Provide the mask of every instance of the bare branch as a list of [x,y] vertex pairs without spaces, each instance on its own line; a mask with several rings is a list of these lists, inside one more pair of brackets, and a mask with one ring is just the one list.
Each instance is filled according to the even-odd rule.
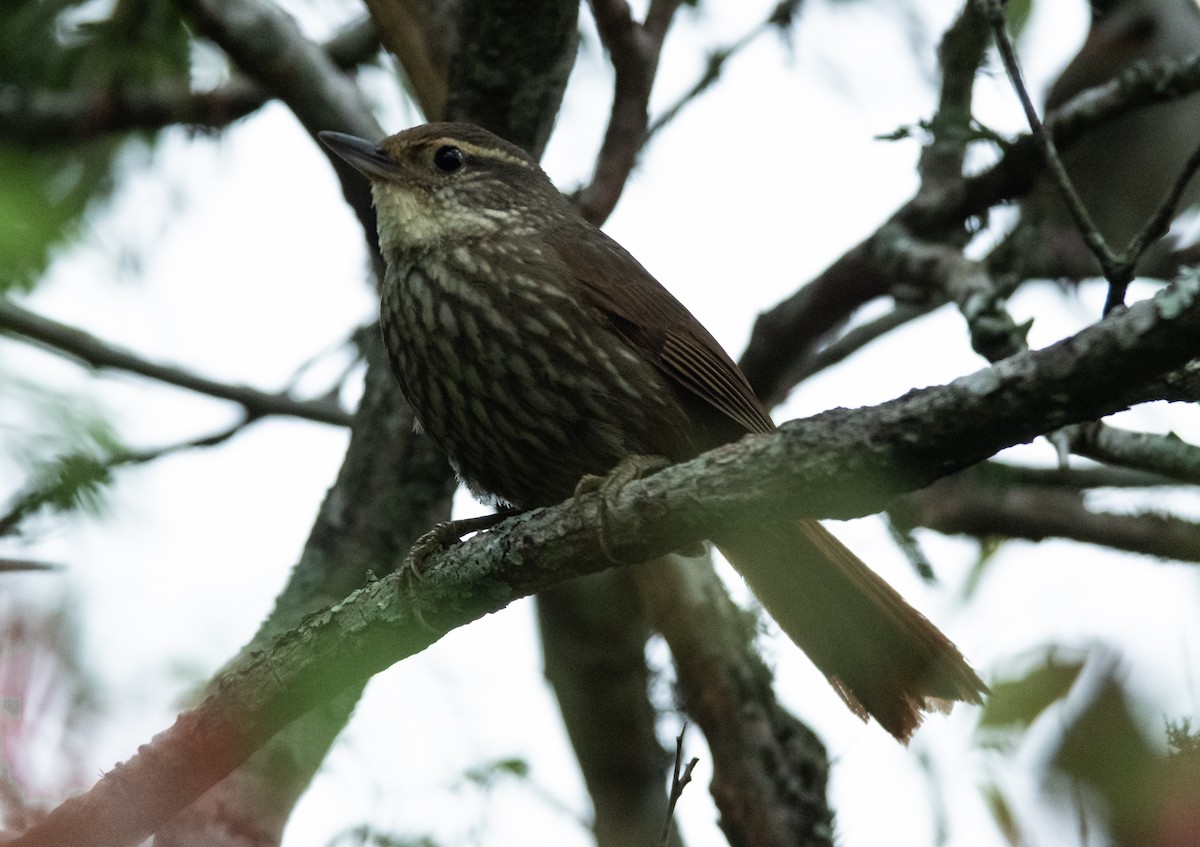
[[972,101],[976,74],[986,54],[988,32],[986,22],[969,0],[959,16],[946,32],[939,47],[938,56],[942,79],[937,111],[929,124],[933,137],[923,148],[918,167],[922,182],[921,192],[935,191],[946,185],[960,180],[972,117]]
[[[180,0],[180,6],[202,34],[213,40],[250,77],[289,107],[311,135],[324,130],[334,130],[372,139],[384,135],[361,91],[320,46],[305,38],[293,18],[269,0]],[[345,198],[359,218],[368,241],[378,277],[382,279],[382,266],[377,251],[375,218],[367,182],[335,154],[320,146],[331,162],[340,179]]]
[[926,489],[907,496],[892,509],[894,515],[898,510],[910,525],[927,527],[945,534],[963,534],[979,538],[996,537],[1040,541],[1050,538],[1062,538],[1140,554],[1187,562],[1200,562],[1200,524],[1161,514],[1121,514],[1089,509],[1080,492],[1056,488],[1021,486],[997,486],[982,484],[977,474],[966,473],[942,480]]
[[1187,484],[1200,484],[1200,447],[1187,443],[1173,434],[1161,435],[1130,431],[1105,424],[1093,423],[1072,428],[1071,449],[1078,454],[1098,461],[1152,473]]
[[[785,397],[817,344],[866,302],[898,291],[904,280],[896,280],[875,262],[877,233],[852,248],[794,294],[759,316],[740,364],[763,401],[773,406]],[[992,206],[1014,199],[1030,190],[1042,167],[1041,153],[1032,135],[1024,135],[1007,146],[999,162],[981,173],[935,191],[921,192],[897,211],[891,220],[916,237],[938,239],[971,218],[984,218]],[[1135,66],[1115,81],[1075,97],[1049,117],[1045,125],[1060,149],[1065,149],[1089,130],[1136,109],[1182,97],[1200,90],[1200,54],[1187,61],[1157,67]],[[918,290],[925,291],[941,287],[924,280]]]
[[[242,420],[227,428],[206,436],[198,437],[162,447],[137,451],[122,451],[97,460],[98,471],[106,471],[122,466],[148,463],[167,455],[193,449],[216,446],[229,440],[254,421],[252,417],[244,417]],[[55,494],[43,488],[30,486],[12,498],[13,504],[5,514],[0,515],[0,537],[16,533],[22,521],[54,500]]]
[[798,363],[790,378],[798,383],[825,369],[840,363],[879,338],[904,325],[931,312],[942,303],[935,300],[927,304],[917,305],[898,303],[895,308],[878,318],[850,329],[825,346],[813,352],[804,360]]
[[0,558],[0,573],[11,572],[50,571],[61,570],[61,565],[34,560],[23,559],[8,557]]
[[288,416],[339,426],[348,426],[351,417],[331,399],[316,401],[298,400],[286,394],[272,394],[245,386],[225,384],[204,378],[180,368],[150,361],[109,344],[81,330],[49,319],[19,307],[7,299],[0,299],[0,331],[28,340],[49,351],[80,362],[92,368],[120,370],[239,404],[251,419],[277,415]]
[[671,787],[668,803],[667,816],[662,835],[659,841],[659,847],[668,847],[671,841],[672,828],[674,811],[685,787],[691,780],[694,769],[700,759],[693,757],[684,767],[682,763],[683,749],[683,739],[686,729],[686,723],[680,731],[676,740],[676,748]]
[[710,790],[718,808],[722,828],[730,844],[751,844],[761,847],[803,846],[831,847],[832,815],[827,798],[828,756],[820,740],[776,701],[772,673],[755,648],[756,618],[741,611],[728,597],[725,587],[709,563],[672,556],[634,567],[640,596],[656,629],[662,634],[671,651],[677,677],[676,688],[685,710],[706,735],[712,759],[713,780]]
[[680,0],[652,0],[644,25],[633,20],[631,11],[625,0],[593,0],[591,7],[602,40],[610,55],[615,72],[614,97],[608,126],[591,183],[578,192],[577,202],[581,212],[591,222],[598,225],[608,217],[618,200],[645,140],[649,121],[648,106],[662,44]]
[[427,121],[439,121],[443,119],[448,87],[448,57],[433,36],[426,13],[426,5],[408,0],[364,0],[380,30],[380,39],[399,62],[412,88],[412,92]]
[[1118,270],[1116,265],[1118,257],[1109,249],[1079,197],[1060,158],[1054,139],[1045,129],[1024,83],[1014,46],[1008,35],[1003,3],[998,0],[976,0],[977,6],[991,25],[995,40],[1008,76],[1030,125],[1034,139],[1041,149],[1043,159],[1071,215],[1089,247],[1099,262],[1107,278],[1112,282]]
[[643,147],[660,131],[672,122],[684,109],[718,81],[728,61],[772,29],[780,29],[790,24],[802,0],[780,0],[769,15],[762,21],[735,41],[711,50],[703,72],[687,91],[681,95],[648,125],[643,142]]
[[[123,86],[113,90],[94,91],[24,90],[10,87],[0,98],[0,134],[10,139],[31,144],[60,144],[92,138],[109,133],[139,130],[157,130],[172,125],[202,126],[211,129],[219,129],[255,111],[270,99],[269,93],[256,83],[239,75],[229,82],[208,91],[193,91],[186,79],[141,87]],[[348,70],[371,59],[379,50],[371,19],[364,18],[333,37],[322,47],[338,67]]]

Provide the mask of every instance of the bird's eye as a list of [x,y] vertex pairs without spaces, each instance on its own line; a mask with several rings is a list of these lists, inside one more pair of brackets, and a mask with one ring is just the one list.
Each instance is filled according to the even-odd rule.
[[434,154],[433,161],[436,167],[444,173],[452,173],[462,168],[465,162],[465,155],[462,150],[455,146],[449,145],[444,145],[436,150]]

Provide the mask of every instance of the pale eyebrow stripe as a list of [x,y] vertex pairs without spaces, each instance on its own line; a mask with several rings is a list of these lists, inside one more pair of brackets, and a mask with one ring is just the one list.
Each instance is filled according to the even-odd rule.
[[455,146],[471,155],[501,161],[506,163],[519,165],[528,169],[533,164],[524,158],[517,157],[496,149],[481,147],[465,141],[451,137],[436,138],[433,143]]

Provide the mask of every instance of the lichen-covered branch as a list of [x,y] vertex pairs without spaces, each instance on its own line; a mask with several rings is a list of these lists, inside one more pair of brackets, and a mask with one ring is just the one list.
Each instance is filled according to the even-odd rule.
[[[648,561],[766,509],[785,515],[850,517],[880,511],[893,497],[968,467],[1003,448],[1070,423],[1089,421],[1147,399],[1146,384],[1200,356],[1200,279],[1193,277],[1044,350],[1022,353],[944,386],[917,390],[873,408],[833,411],[783,425],[777,433],[750,436],[628,485],[605,501],[610,553],[630,562]],[[213,687],[206,701],[129,762],[111,771],[88,793],[68,801],[14,843],[23,847],[87,842],[102,847],[135,843],[239,764],[282,727],[343,690],[363,683],[370,675],[432,643],[438,635],[570,577],[607,568],[611,563],[596,541],[600,495],[521,515],[430,560],[424,578],[408,592],[401,574],[393,574],[361,590],[279,639],[271,649],[251,656]]]

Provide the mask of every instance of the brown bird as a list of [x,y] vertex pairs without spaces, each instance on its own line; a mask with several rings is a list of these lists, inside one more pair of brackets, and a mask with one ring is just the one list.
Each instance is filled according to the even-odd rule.
[[[1132,237],[1142,229],[1171,189],[1200,140],[1200,95],[1193,95],[1139,109],[1095,127],[1062,153],[1063,164],[1095,226],[1113,250],[1125,250]],[[1045,98],[1046,112],[1052,112],[1085,90],[1109,82],[1134,65],[1183,61],[1200,51],[1200,8],[1194,0],[1091,0],[1091,26],[1084,44],[1050,87]],[[1050,177],[1045,175],[1021,206],[1022,222],[1038,229],[1038,241],[1021,247],[1042,271],[1076,277],[1096,274],[1099,268]],[[1153,244],[1140,264],[1139,273],[1174,277],[1178,265],[1169,254],[1180,246],[1171,238]],[[1200,179],[1192,178],[1180,199],[1179,213],[1200,202]]]
[[[632,456],[658,456],[676,463],[749,433],[765,433],[775,428],[740,370],[701,324],[622,247],[584,220],[525,151],[474,125],[443,123],[416,127],[375,143],[337,133],[320,133],[325,144],[371,180],[386,271],[380,319],[393,370],[424,429],[444,451],[470,490],[484,500],[525,510],[569,499],[584,475],[604,475]],[[921,721],[921,711],[957,700],[979,703],[985,686],[946,637],[816,521],[786,519],[724,534],[713,540],[793,641],[805,651],[859,717],[874,716],[893,736],[905,741]]]

